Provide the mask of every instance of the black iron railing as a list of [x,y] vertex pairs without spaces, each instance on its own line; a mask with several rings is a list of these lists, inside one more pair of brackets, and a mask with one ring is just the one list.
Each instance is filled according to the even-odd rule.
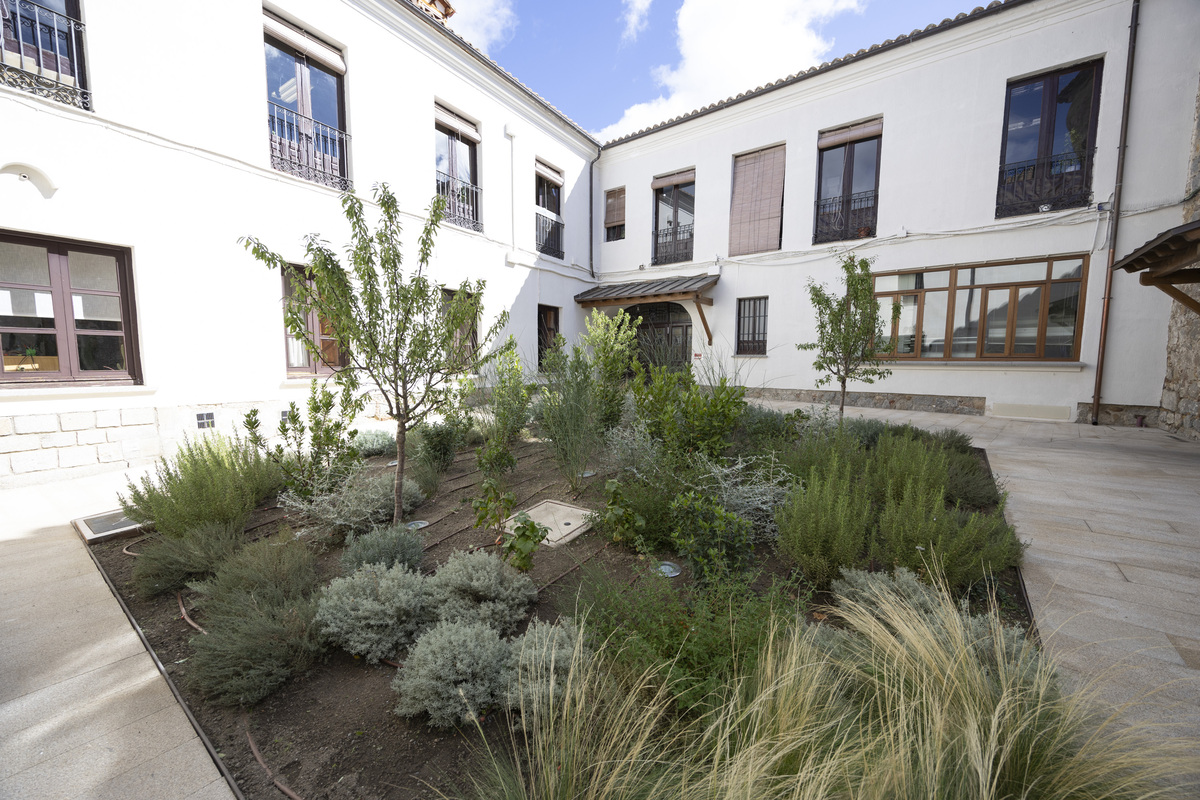
[[87,90],[83,66],[84,40],[84,24],[80,21],[41,6],[28,0],[0,0],[0,20],[2,24],[2,40],[0,44],[0,83],[27,92],[86,110],[92,109],[91,93]]
[[876,236],[877,192],[873,190],[845,196],[835,197],[816,201],[815,207],[814,244],[868,238]]
[[436,174],[438,195],[446,199],[445,221],[455,225],[483,233],[483,226],[480,218],[481,188],[437,170]]
[[654,237],[654,249],[651,261],[652,265],[657,265],[689,261],[693,259],[693,241],[694,225],[682,225],[655,232]]
[[564,226],[562,222],[546,217],[540,214],[535,214],[536,221],[535,240],[536,249],[541,253],[559,258],[564,258],[563,239]]
[[269,113],[268,121],[270,138],[272,167],[300,178],[348,192],[353,188],[348,175],[348,150],[349,134],[297,113],[283,106],[268,101]]
[[1069,208],[1085,207],[1090,204],[1092,153],[1088,151],[1084,154],[1059,154],[1047,158],[1001,165],[999,172],[996,213],[997,218]]

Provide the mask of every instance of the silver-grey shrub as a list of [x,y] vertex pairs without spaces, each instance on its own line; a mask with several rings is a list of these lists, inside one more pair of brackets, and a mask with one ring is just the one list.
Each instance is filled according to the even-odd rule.
[[584,666],[591,657],[591,653],[577,627],[569,619],[550,624],[534,618],[523,635],[513,640],[511,665],[512,681],[507,694],[507,704],[523,716],[537,709],[552,707],[549,701],[561,698],[564,685],[573,666]]
[[777,541],[779,533],[775,512],[787,501],[792,482],[791,474],[772,456],[742,456],[728,460],[714,459],[697,452],[696,459],[700,474],[688,484],[694,491],[711,496],[726,510],[753,523],[751,540],[756,543]]
[[429,600],[440,621],[487,624],[506,635],[515,631],[526,615],[528,607],[537,599],[537,588],[531,579],[503,562],[499,557],[480,551],[470,553],[461,551],[453,554],[427,582]]
[[[392,521],[394,510],[394,475],[391,471],[373,472],[361,468],[352,472],[343,485],[336,490],[316,495],[307,500],[289,492],[281,496],[280,503],[287,509],[297,511],[307,519],[309,526],[337,538],[352,534],[365,533],[378,526]],[[424,498],[420,490],[414,482],[405,477],[403,488],[404,514],[409,514]]]
[[428,604],[424,577],[401,564],[388,568],[378,564],[365,564],[350,576],[334,579],[321,593],[315,620],[325,639],[353,654],[363,656],[371,663],[393,658],[405,647],[411,644],[434,619]]
[[400,697],[394,712],[410,718],[426,712],[430,726],[446,728],[467,722],[492,709],[503,706],[511,679],[511,645],[502,640],[494,627],[480,622],[442,622],[423,635],[410,650],[403,666],[392,681],[392,688]]
[[358,432],[352,441],[353,446],[362,457],[370,457],[384,455],[390,455],[394,457],[396,453],[396,443],[395,436],[387,431],[377,430],[365,430]]
[[365,534],[348,536],[341,557],[341,565],[344,573],[352,573],[364,564],[382,564],[386,569],[400,563],[414,569],[418,568],[423,558],[423,541],[421,537],[406,528],[404,524],[377,528]]

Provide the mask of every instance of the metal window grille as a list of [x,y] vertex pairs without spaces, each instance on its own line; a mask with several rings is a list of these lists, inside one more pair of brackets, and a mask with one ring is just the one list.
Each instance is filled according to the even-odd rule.
[[211,429],[215,427],[215,417],[214,412],[201,412],[196,415],[198,429]]
[[83,61],[85,25],[78,20],[26,0],[0,0],[0,21],[3,29],[0,38],[0,84],[86,110],[92,110],[92,99],[87,87]]
[[737,355],[765,355],[767,343],[767,309],[768,297],[738,299],[737,338]]

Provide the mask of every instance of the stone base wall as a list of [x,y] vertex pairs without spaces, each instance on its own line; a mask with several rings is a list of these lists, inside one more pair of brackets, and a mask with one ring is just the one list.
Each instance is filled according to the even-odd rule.
[[[1162,399],[1162,411],[1158,418],[1158,426],[1182,437],[1200,441],[1200,315],[1174,301],[1168,325],[1167,360]],[[1194,298],[1200,299],[1200,286],[1181,286],[1180,288]]]
[[162,454],[161,435],[157,411],[151,407],[130,409],[91,411],[0,417],[0,486],[17,486],[123,468],[157,457]]
[[[875,393],[869,392],[847,392],[845,405],[854,407],[976,415],[984,415],[986,397]],[[836,407],[840,400],[840,392],[834,391],[763,388],[748,388],[746,396],[752,398],[792,401],[821,404],[828,403]]]
[[[1153,427],[1158,424],[1160,417],[1160,408],[1153,406],[1106,404],[1101,403],[1099,408],[1098,419],[1098,424],[1103,425],[1138,427]],[[1079,402],[1077,406],[1075,422],[1083,424],[1090,424],[1092,407],[1091,403]],[[1139,423],[1138,417],[1142,418]]]

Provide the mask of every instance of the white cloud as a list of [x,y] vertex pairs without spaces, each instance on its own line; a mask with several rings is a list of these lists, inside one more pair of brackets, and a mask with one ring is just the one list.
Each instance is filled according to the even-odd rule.
[[448,21],[448,26],[456,33],[484,53],[488,53],[497,46],[501,47],[513,37],[518,21],[511,0],[454,0],[452,5],[456,12]]
[[622,0],[624,7],[623,18],[625,26],[622,36],[622,42],[631,42],[636,40],[638,35],[647,26],[647,17],[653,0]]
[[681,59],[675,65],[658,66],[652,74],[663,91],[656,99],[629,107],[619,121],[594,134],[601,142],[613,139],[764,84],[828,59],[834,43],[819,36],[815,29],[835,14],[849,11],[862,12],[865,0],[760,0],[741,9],[725,0],[684,0],[677,16],[677,44]]

